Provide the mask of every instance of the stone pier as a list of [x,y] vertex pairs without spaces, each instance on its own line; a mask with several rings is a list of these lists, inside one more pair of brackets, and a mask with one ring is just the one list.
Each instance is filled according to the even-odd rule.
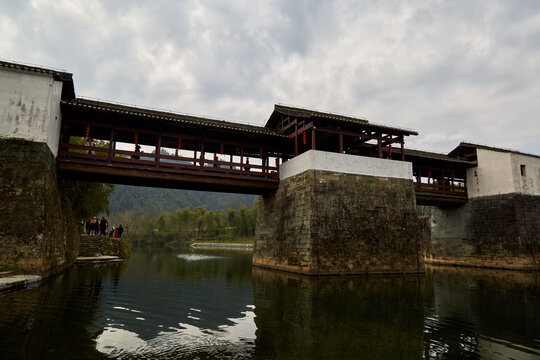
[[0,62],[0,227],[0,271],[7,270],[17,273],[27,273],[47,276],[69,266],[73,261],[78,251],[78,242],[77,229],[69,214],[64,214],[58,183],[56,169],[56,158],[61,124],[60,99],[74,95],[71,74],[38,68]]
[[260,197],[253,260],[253,265],[311,275],[358,274],[416,273],[424,271],[423,256],[428,246],[430,233],[428,221],[417,216],[411,163],[312,150],[284,163],[280,169],[280,185],[277,192]]

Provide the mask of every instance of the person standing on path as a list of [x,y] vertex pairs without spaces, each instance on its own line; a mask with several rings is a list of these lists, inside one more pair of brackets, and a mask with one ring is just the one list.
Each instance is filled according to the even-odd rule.
[[108,225],[108,224],[107,220],[103,217],[102,216],[100,223],[100,235],[102,236],[106,236],[107,232],[106,232]]

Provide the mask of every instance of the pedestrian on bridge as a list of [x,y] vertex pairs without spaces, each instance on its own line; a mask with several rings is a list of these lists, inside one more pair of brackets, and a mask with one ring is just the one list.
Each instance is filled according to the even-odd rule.
[[[135,150],[136,153],[138,153],[142,152],[139,150],[142,148],[138,145],[136,145]],[[132,159],[140,159],[140,156],[137,154],[135,155],[134,156],[133,154]]]

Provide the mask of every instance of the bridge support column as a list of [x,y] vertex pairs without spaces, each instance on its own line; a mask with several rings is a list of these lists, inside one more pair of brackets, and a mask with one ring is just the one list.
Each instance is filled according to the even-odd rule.
[[72,219],[63,214],[60,192],[58,188],[55,157],[58,150],[58,143],[60,132],[60,101],[63,83],[54,79],[54,75],[41,70],[0,69],[0,271],[9,270],[20,273],[38,274],[44,276],[51,274],[69,265],[73,260],[78,250],[78,232]]
[[430,236],[428,222],[417,215],[411,163],[311,150],[283,164],[280,169],[281,182],[277,192],[260,197],[253,261],[253,265],[311,275],[411,273],[423,272],[423,256]]

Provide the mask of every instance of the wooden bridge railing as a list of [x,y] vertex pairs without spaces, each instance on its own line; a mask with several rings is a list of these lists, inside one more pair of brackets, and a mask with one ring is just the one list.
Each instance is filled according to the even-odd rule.
[[234,161],[231,155],[229,162],[220,158],[220,154],[210,154],[215,159],[206,159],[205,156],[191,156],[156,154],[116,149],[111,149],[108,147],[96,147],[83,145],[69,144],[61,141],[58,155],[60,159],[99,163],[106,164],[112,166],[133,166],[140,167],[146,170],[158,169],[171,172],[182,171],[230,175],[237,176],[246,176],[267,179],[279,179],[279,159],[273,166],[269,160],[267,165],[259,165],[246,162],[249,157],[241,156],[239,161]]
[[465,186],[461,184],[447,185],[434,183],[434,184],[423,183],[419,183],[415,182],[416,188],[416,193],[428,193],[444,195],[449,195],[462,197],[467,198],[467,190]]
[[467,198],[467,191],[465,171],[424,166],[413,165],[413,175],[417,194],[423,194],[435,196],[439,195],[444,196],[462,198]]

